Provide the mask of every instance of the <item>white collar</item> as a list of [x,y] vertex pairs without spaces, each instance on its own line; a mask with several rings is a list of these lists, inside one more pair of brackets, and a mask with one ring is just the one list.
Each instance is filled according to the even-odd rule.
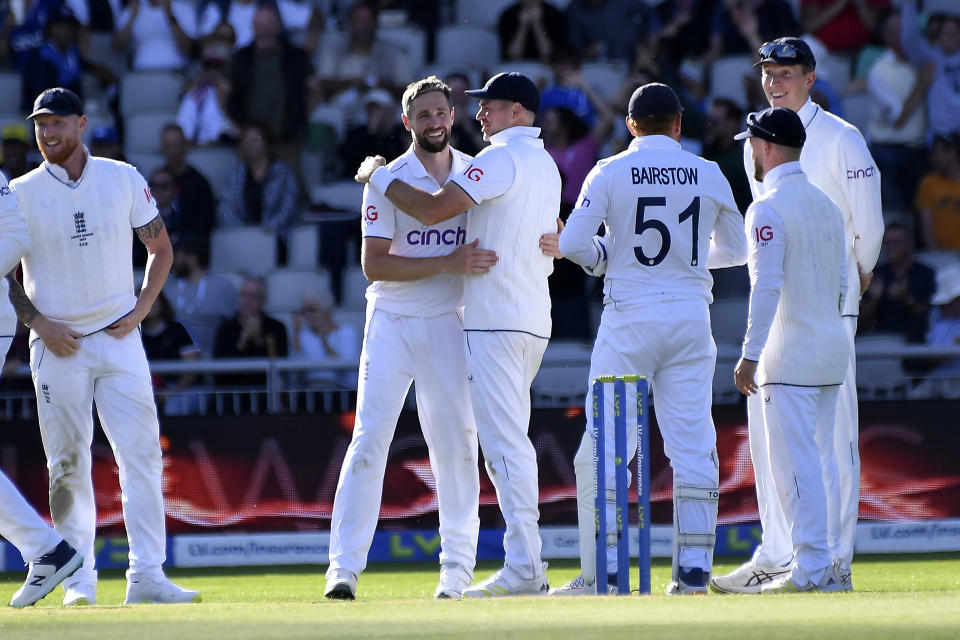
[[657,134],[658,135],[648,135],[634,138],[630,143],[629,148],[635,150],[642,147],[646,148],[667,149],[677,149],[681,148],[681,144],[669,136]]
[[[413,176],[419,179],[432,177],[426,169],[419,157],[415,153],[412,143],[407,151],[390,166],[397,166],[404,162],[409,163],[410,169]],[[452,157],[450,176],[460,173],[466,167],[462,159],[461,153],[451,146],[449,144],[447,148]]]
[[807,100],[797,113],[805,129],[807,129],[813,120],[818,114],[821,109],[821,107],[812,101],[812,100],[809,96]]
[[799,161],[791,161],[779,165],[766,172],[763,181],[764,189],[769,190],[774,188],[790,176],[804,174]]
[[43,164],[44,168],[57,180],[69,187],[74,188],[79,186],[86,174],[91,163],[91,155],[84,144],[82,148],[86,158],[83,170],[79,178],[75,180],[70,179],[66,169],[59,165],[51,163],[45,160]]
[[489,140],[491,145],[496,146],[506,145],[510,141],[514,139],[523,137],[531,139],[526,141],[529,142],[537,141],[542,147],[542,140],[539,139],[541,129],[537,127],[518,126],[509,127],[491,136]]

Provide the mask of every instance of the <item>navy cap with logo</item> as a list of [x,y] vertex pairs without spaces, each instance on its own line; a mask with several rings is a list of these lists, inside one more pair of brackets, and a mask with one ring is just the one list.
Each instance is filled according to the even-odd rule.
[[36,99],[34,103],[33,111],[27,118],[31,119],[42,114],[67,115],[83,115],[83,107],[82,102],[76,94],[68,89],[60,87],[44,90]]
[[758,51],[759,60],[754,64],[754,68],[769,62],[785,65],[791,65],[802,64],[812,70],[816,68],[816,61],[810,46],[800,38],[792,37],[782,37],[762,44]]
[[779,145],[796,148],[802,148],[806,138],[806,133],[800,118],[794,111],[786,108],[779,107],[777,108],[768,108],[762,111],[750,113],[747,117],[747,130],[734,136],[734,139],[739,140],[751,137],[757,137]]
[[683,109],[676,94],[672,88],[662,83],[648,83],[636,89],[629,100],[628,115],[634,119],[669,116],[681,113]]
[[464,91],[467,95],[479,99],[497,99],[520,103],[524,108],[535,113],[540,109],[540,93],[533,81],[526,76],[516,72],[504,72],[491,77],[481,89],[470,90]]

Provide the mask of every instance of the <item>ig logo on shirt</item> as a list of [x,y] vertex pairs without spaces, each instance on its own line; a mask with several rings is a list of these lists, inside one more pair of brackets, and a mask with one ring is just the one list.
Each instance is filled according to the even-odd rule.
[[753,229],[756,242],[761,246],[766,246],[774,236],[772,228],[766,225],[758,228],[756,227]]

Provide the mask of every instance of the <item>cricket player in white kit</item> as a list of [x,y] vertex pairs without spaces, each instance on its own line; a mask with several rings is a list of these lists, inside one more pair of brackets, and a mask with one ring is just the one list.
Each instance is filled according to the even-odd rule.
[[[96,603],[94,548],[96,517],[91,469],[92,407],[94,402],[118,464],[130,564],[125,603],[151,602],[168,603],[195,601],[200,595],[172,584],[163,574],[166,541],[158,422],[149,371],[138,327],[163,286],[172,262],[172,248],[145,181],[135,168],[124,163],[90,156],[80,140],[87,121],[79,98],[69,90],[54,87],[38,95],[31,114],[44,164],[12,182],[30,231],[31,247],[22,258],[24,286],[10,280],[10,296],[21,322],[30,328],[31,369],[36,391],[41,436],[48,463],[51,514],[56,530],[84,556],[83,567],[65,581],[65,606]],[[134,295],[131,249],[134,230],[149,252],[146,273],[139,297]]]
[[847,370],[850,349],[841,316],[848,287],[843,214],[825,193],[810,183],[798,162],[806,136],[801,119],[793,110],[780,107],[748,115],[747,130],[735,138],[752,138],[751,151],[755,167],[754,178],[764,184],[764,194],[749,206],[745,222],[751,251],[748,260],[751,288],[747,328],[740,359],[735,370],[735,385],[748,399],[748,420],[752,433],[756,422],[764,430],[773,461],[774,488],[790,527],[793,562],[788,572],[761,584],[761,593],[832,592],[844,590],[832,544],[828,539],[828,520],[837,518],[839,504],[834,451],[834,429],[838,391]]
[[[742,216],[736,205],[730,187],[716,163],[695,156],[680,148],[682,108],[674,91],[665,84],[651,83],[638,88],[631,97],[626,123],[634,138],[626,151],[597,163],[585,180],[577,205],[559,237],[559,252],[595,275],[604,274],[604,308],[591,359],[590,377],[634,375],[647,376],[655,393],[657,419],[674,475],[674,547],[673,578],[667,594],[705,592],[712,564],[719,491],[719,472],[715,428],[711,413],[716,347],[711,334],[709,313],[712,279],[708,269],[743,265],[747,249]],[[595,480],[590,424],[575,458],[582,576],[554,592],[559,595],[595,594],[595,572],[594,506]],[[605,471],[609,487],[614,485],[612,421],[608,421]],[[636,452],[637,430],[627,429],[628,451]],[[636,404],[628,403],[627,424],[636,424]],[[616,547],[608,549],[608,567],[616,568]],[[602,223],[606,235],[597,239],[594,234]],[[613,532],[612,504],[607,518]]]
[[[352,440],[344,460],[335,497],[331,521],[330,562],[325,593],[328,598],[354,599],[358,574],[363,571],[379,514],[388,449],[409,387],[415,381],[419,417],[436,481],[441,541],[441,579],[434,597],[458,599],[472,580],[479,527],[479,485],[477,437],[468,388],[462,326],[463,274],[483,274],[496,264],[496,253],[466,243],[466,213],[431,226],[423,225],[368,185],[363,192],[362,265],[371,284],[367,290],[367,322],[361,359],[357,409]],[[409,85],[402,98],[402,121],[414,140],[409,150],[386,167],[396,178],[431,192],[468,167],[472,158],[448,146],[454,116],[449,87],[434,75]]]
[[[806,140],[800,156],[801,167],[811,183],[824,191],[843,213],[848,281],[848,292],[843,313],[850,348],[848,368],[839,395],[835,433],[835,457],[841,500],[839,519],[829,525],[845,587],[852,590],[851,567],[859,503],[860,466],[854,342],[861,293],[866,289],[879,255],[884,227],[881,206],[880,174],[858,129],[825,110],[808,97],[816,77],[814,55],[802,39],[785,37],[764,44],[759,51],[763,89],[770,106],[789,108],[798,114],[806,131]],[[788,524],[773,486],[773,469],[779,462],[768,459],[768,449],[763,430],[750,428],[750,439],[763,537],[751,560],[730,574],[714,578],[715,586],[724,591],[757,592],[763,583],[785,573],[791,564],[792,548]],[[755,199],[764,193],[765,185],[755,179],[749,139],[744,147],[744,165]]]
[[[45,596],[80,567],[83,561],[82,556],[45,522],[25,499],[5,474],[0,471],[0,534],[18,549],[25,562],[29,565],[27,579],[11,599],[10,606],[17,608],[30,606]],[[5,273],[12,270],[30,245],[29,231],[24,217],[18,206],[17,196],[9,187],[5,178],[0,175],[0,269]],[[8,297],[8,284],[6,278],[0,278],[0,370],[3,365],[15,333],[17,319]]]
[[488,273],[465,277],[465,321],[468,379],[480,444],[506,525],[504,569],[462,593],[466,597],[485,597],[524,594],[546,594],[549,587],[540,554],[538,481],[536,453],[527,433],[530,414],[530,385],[537,372],[551,332],[550,303],[547,282],[554,260],[540,251],[539,238],[557,227],[561,182],[558,169],[539,138],[539,128],[532,126],[540,103],[539,91],[530,79],[518,73],[498,73],[481,89],[466,92],[479,100],[478,121],[490,146],[482,150],[464,171],[452,177],[442,189],[431,194],[401,181],[383,165],[383,158],[367,158],[357,175],[357,181],[368,183],[398,207],[430,226],[467,210],[466,240],[495,251],[500,262]]

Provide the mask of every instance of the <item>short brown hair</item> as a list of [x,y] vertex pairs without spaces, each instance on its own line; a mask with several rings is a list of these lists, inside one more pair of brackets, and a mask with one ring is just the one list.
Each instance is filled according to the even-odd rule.
[[668,135],[672,133],[674,129],[674,124],[678,114],[671,114],[666,116],[660,116],[644,118],[631,118],[634,128],[643,135]]
[[443,93],[448,105],[452,107],[451,89],[445,82],[435,75],[432,75],[409,84],[406,88],[401,99],[403,114],[409,117],[411,104],[418,97],[424,94],[435,91]]

